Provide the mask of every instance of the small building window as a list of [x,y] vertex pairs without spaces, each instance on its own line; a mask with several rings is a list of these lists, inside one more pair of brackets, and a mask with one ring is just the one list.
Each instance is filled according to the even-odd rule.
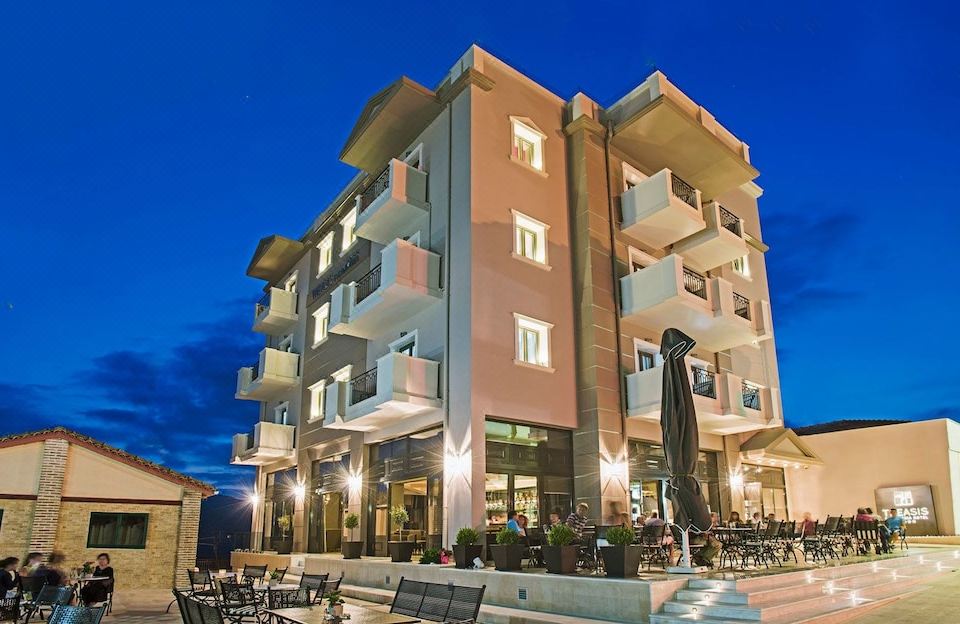
[[747,278],[750,278],[749,256],[745,255],[732,261],[732,267],[735,272]]
[[530,123],[525,123],[516,118],[511,118],[512,126],[512,147],[511,158],[541,172],[544,171],[544,142],[546,135],[537,129]]
[[514,256],[543,265],[547,265],[547,233],[549,226],[516,211],[512,211],[514,226]]
[[289,417],[289,402],[282,402],[274,408],[274,424],[286,425],[290,423],[288,421]]
[[514,313],[516,326],[516,362],[518,363],[550,369],[551,365],[550,344],[550,334],[551,324]]
[[353,207],[340,222],[342,230],[341,255],[345,253],[353,244],[356,240],[355,228],[357,217],[357,209]]
[[315,421],[324,418],[325,388],[326,382],[322,380],[309,387],[310,394],[309,421]]
[[122,548],[135,549],[144,549],[146,544],[148,521],[149,514],[137,513],[113,513],[91,512],[90,516],[87,543],[87,548],[118,549]]
[[313,313],[314,323],[313,346],[316,347],[325,341],[328,336],[329,312],[329,303],[325,303]]
[[333,261],[333,237],[334,233],[331,231],[323,237],[317,247],[319,254],[317,277],[318,277],[330,267]]

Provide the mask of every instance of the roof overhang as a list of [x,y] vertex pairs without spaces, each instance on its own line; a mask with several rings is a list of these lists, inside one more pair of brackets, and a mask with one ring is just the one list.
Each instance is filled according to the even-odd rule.
[[301,241],[294,240],[278,235],[272,235],[261,239],[246,272],[248,276],[265,280],[269,282],[275,281],[285,274],[303,251],[304,245]]
[[740,459],[747,462],[790,467],[800,467],[819,466],[824,464],[823,460],[790,429],[786,428],[776,428],[759,432],[741,445]]
[[340,156],[340,160],[372,174],[381,171],[389,159],[403,151],[440,112],[441,105],[433,91],[405,77],[401,78],[372,97],[367,103],[349,136]]

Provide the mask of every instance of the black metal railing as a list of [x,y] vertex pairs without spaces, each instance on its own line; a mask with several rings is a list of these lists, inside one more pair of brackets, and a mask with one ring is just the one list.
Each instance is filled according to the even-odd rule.
[[689,292],[705,300],[707,299],[706,282],[706,278],[702,275],[684,266],[683,271],[683,276],[684,288]]
[[258,318],[265,312],[269,309],[271,293],[272,292],[268,291],[260,298],[256,304],[255,315]]
[[386,191],[389,186],[390,180],[390,166],[388,165],[361,194],[360,212],[364,211],[372,204],[374,200]]
[[760,404],[760,388],[751,384],[744,382],[743,381],[741,390],[742,396],[742,401],[745,408],[759,411],[761,409]]
[[733,292],[734,310],[735,314],[747,320],[750,320],[750,300],[739,293]]
[[693,381],[692,386],[692,390],[694,394],[710,398],[716,398],[716,382],[715,373],[699,367],[692,367],[692,374]]
[[697,209],[696,192],[693,186],[686,182],[678,176],[671,173],[672,187],[672,194],[677,197],[692,207]]
[[378,265],[356,281],[355,290],[355,299],[354,303],[357,304],[374,292],[381,286],[381,265]]
[[375,367],[350,380],[350,386],[351,390],[350,397],[350,404],[354,405],[368,398],[375,396],[377,391],[377,368]]
[[261,373],[260,368],[260,363],[258,359],[251,368],[251,381],[255,381],[259,378]]
[[721,205],[719,207],[720,222],[721,226],[738,236],[742,238],[742,231],[741,222],[739,218]]

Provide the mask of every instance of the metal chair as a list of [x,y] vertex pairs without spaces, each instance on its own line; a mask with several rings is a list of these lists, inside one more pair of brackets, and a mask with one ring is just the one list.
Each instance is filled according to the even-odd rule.
[[658,561],[665,567],[670,564],[670,558],[668,546],[666,539],[666,525],[649,525],[642,528],[640,537],[642,550],[642,557],[646,559],[647,567],[649,572],[654,561]]
[[782,566],[782,562],[776,554],[776,546],[782,522],[778,520],[772,520],[767,523],[766,527],[755,536],[748,537],[744,542],[743,547],[743,559],[744,565],[752,556],[754,560],[754,565],[758,567],[762,562],[767,569],[771,560],[775,561],[778,565]]
[[10,598],[0,598],[0,622],[17,622],[20,617],[20,603],[21,595],[18,594]]
[[462,586],[454,586],[449,608],[447,615],[447,622],[455,622],[460,623],[475,622],[478,615],[483,596],[485,592],[485,584],[479,588]]
[[255,566],[245,565],[240,580],[241,583],[251,582],[261,584],[266,576],[267,572],[267,565]]
[[99,624],[106,610],[106,606],[92,607],[76,606],[58,604],[54,608],[48,620],[48,624]]
[[274,609],[300,607],[306,607],[311,605],[310,589],[306,587],[301,587],[294,589],[280,589],[268,588],[268,609]]
[[72,602],[74,595],[76,589],[72,586],[58,586],[44,585],[40,591],[35,597],[25,615],[24,624],[28,623],[34,614],[38,614],[42,617],[42,610],[44,606],[52,608],[58,605],[68,605]]
[[302,588],[306,587],[310,590],[315,592],[314,603],[318,604],[322,602],[322,598],[324,591],[324,586],[329,576],[328,572],[323,574],[302,574],[300,580],[299,587]]
[[285,567],[286,568],[275,568],[272,574],[276,574],[278,574],[277,583],[283,583],[283,580],[289,568]]
[[260,620],[259,605],[252,580],[244,583],[226,582],[221,582],[220,610],[224,618],[235,624],[252,619],[256,622]]

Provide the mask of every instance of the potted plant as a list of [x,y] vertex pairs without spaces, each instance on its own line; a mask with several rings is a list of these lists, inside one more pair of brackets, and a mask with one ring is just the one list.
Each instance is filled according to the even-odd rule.
[[575,537],[574,531],[565,524],[555,524],[547,534],[547,544],[542,547],[545,564],[548,573],[559,574],[571,574],[576,572],[576,566],[578,555],[578,546],[571,544]]
[[292,535],[290,535],[292,526],[292,516],[289,514],[283,514],[277,518],[277,525],[280,530],[280,535],[274,544],[278,554],[289,554],[292,549]]
[[633,544],[635,537],[634,529],[627,527],[612,527],[607,529],[606,538],[610,545],[600,547],[601,555],[607,576],[611,577],[624,578],[637,576],[641,557],[641,547]]
[[504,527],[496,535],[496,544],[490,547],[495,564],[496,571],[522,571],[522,551],[523,547],[519,542],[519,534],[514,530]]
[[269,587],[276,587],[279,583],[281,575],[278,571],[272,571],[270,575],[268,583]]
[[422,564],[439,564],[441,560],[441,549],[433,548],[426,548],[421,555],[419,563]]
[[475,529],[471,527],[464,527],[458,530],[456,538],[456,543],[453,549],[456,567],[460,569],[464,569],[472,567],[472,562],[482,555],[483,546],[477,543],[480,538],[480,533]]
[[363,541],[353,541],[354,531],[359,525],[359,516],[355,513],[348,513],[344,519],[344,527],[350,531],[351,541],[345,541],[342,545],[342,553],[344,559],[355,559],[360,558],[362,553]]
[[325,594],[323,598],[327,603],[327,609],[326,607],[327,614],[334,618],[342,618],[344,608],[343,606],[344,602],[339,591],[332,591]]
[[415,544],[414,542],[403,541],[402,533],[404,524],[409,521],[409,515],[405,508],[401,505],[397,505],[392,507],[389,514],[392,521],[398,528],[399,541],[389,541],[388,548],[392,562],[410,562]]

